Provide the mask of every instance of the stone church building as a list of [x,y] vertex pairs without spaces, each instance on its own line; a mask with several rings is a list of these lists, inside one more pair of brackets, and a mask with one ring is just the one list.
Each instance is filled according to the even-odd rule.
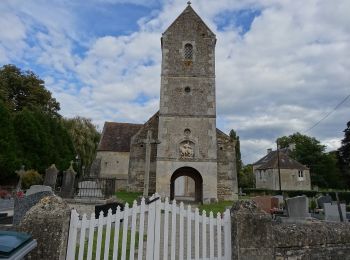
[[108,122],[105,123],[96,158],[99,163],[99,177],[116,177],[118,189],[127,189],[131,191],[140,191],[147,195],[157,192],[162,196],[167,196],[172,198],[184,196],[190,197],[194,200],[206,203],[218,200],[232,200],[237,198],[237,176],[235,160],[235,142],[230,140],[229,136],[216,128],[215,65],[215,54],[216,36],[207,26],[189,4],[176,20],[169,27],[162,35],[161,40],[162,61],[161,72],[160,101],[160,109],[144,124],[135,124]]

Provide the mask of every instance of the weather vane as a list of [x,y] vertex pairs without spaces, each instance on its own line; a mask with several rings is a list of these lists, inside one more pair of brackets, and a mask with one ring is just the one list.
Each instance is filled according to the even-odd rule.
[[191,5],[191,2],[189,1],[186,3],[189,5]]

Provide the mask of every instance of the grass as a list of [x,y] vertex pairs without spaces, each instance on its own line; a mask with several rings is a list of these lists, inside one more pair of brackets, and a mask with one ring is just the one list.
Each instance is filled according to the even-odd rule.
[[[114,238],[114,234],[115,232],[114,228],[111,228],[110,243],[108,259],[113,259]],[[104,251],[106,236],[106,228],[104,228],[102,232],[101,250],[101,254],[100,259],[104,259]],[[131,232],[129,229],[127,234],[126,255],[126,259],[129,259],[130,248],[131,238]],[[92,255],[92,259],[95,259],[97,246],[97,230],[96,228],[94,235],[93,244]],[[116,259],[121,259],[122,249],[122,239],[123,235],[121,229],[119,233],[118,254],[118,258]],[[85,242],[84,251],[84,255],[83,259],[87,259],[88,247],[88,239],[86,239]],[[138,246],[138,242],[139,236],[138,232],[135,232],[135,252],[137,252]],[[78,259],[79,247],[79,245],[77,245],[76,250],[76,257],[74,258]],[[144,241],[146,236],[145,234],[144,239]]]
[[139,197],[143,195],[142,194],[141,192],[135,192],[119,191],[121,192],[116,192],[116,195],[117,199],[121,200],[128,203],[130,205],[132,205],[134,200],[135,200]]
[[200,213],[203,209],[204,210],[207,212],[207,215],[211,210],[213,213],[215,217],[219,211],[222,214],[225,210],[227,206],[232,206],[233,202],[231,201],[221,201],[217,203],[207,204],[200,205],[199,207]]

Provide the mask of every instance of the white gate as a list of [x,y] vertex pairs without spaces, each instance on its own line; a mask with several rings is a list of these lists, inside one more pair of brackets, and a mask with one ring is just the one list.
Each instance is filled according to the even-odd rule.
[[231,227],[230,210],[226,210],[222,218],[219,212],[215,219],[211,211],[207,217],[205,210],[200,216],[198,208],[192,210],[190,206],[185,209],[183,203],[177,205],[175,199],[170,205],[167,197],[163,203],[156,194],[150,199],[151,203],[147,204],[142,200],[139,206],[135,200],[131,209],[127,203],[123,212],[118,207],[115,215],[110,209],[106,218],[102,211],[96,220],[95,213],[91,214],[90,219],[84,214],[81,218],[74,208],[71,213],[67,255],[67,260],[80,259],[114,259],[138,259],[155,260],[162,259],[166,260],[185,259],[189,260],[194,259],[231,259]]

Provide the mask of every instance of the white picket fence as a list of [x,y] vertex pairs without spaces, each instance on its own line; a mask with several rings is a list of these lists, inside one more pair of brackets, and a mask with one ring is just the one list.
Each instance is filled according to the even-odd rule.
[[[163,203],[160,198],[147,206],[143,198],[139,206],[135,200],[132,209],[126,204],[123,212],[118,207],[115,215],[110,209],[106,218],[101,211],[97,220],[93,212],[89,220],[85,214],[80,218],[76,210],[72,209],[69,233],[67,256],[66,260],[79,259],[114,259],[138,259],[155,260],[162,259],[166,260],[185,259],[189,260],[196,259],[231,259],[231,222],[229,209],[224,212],[223,217],[218,213],[216,219],[211,211],[208,218],[204,210],[200,216],[198,208],[193,211],[189,205],[185,210],[183,203],[177,204],[175,200],[170,204],[167,197]],[[127,241],[129,241],[129,252],[127,255]],[[152,199],[156,199],[158,195],[154,195]],[[102,248],[102,240],[104,240],[104,248]],[[93,256],[93,246],[95,246],[95,251]],[[95,233],[97,228],[97,236]]]

